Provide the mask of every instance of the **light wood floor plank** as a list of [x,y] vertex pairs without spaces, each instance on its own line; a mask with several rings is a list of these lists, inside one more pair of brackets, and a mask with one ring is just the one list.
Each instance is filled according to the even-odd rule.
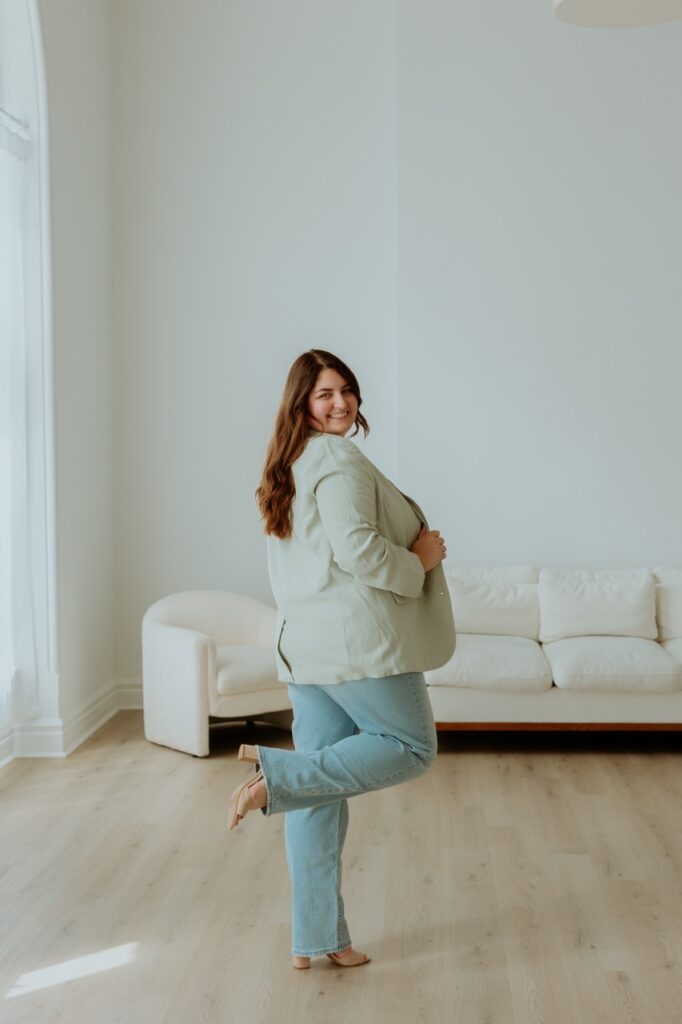
[[682,1024],[682,788],[679,734],[440,734],[438,761],[421,779],[353,799],[343,862],[343,893],[354,945],[371,953],[373,964],[347,971],[317,957],[309,971],[293,971],[290,955],[290,892],[284,845],[284,817],[252,814],[232,833],[226,827],[230,792],[251,769],[235,760],[241,741],[291,747],[291,734],[262,725],[253,734],[239,723],[212,730],[210,758],[199,759],[146,742],[140,712],[121,712],[65,760],[16,760],[0,772],[0,1019],[6,1024],[277,1024],[441,1023],[455,1020],[475,1024]]

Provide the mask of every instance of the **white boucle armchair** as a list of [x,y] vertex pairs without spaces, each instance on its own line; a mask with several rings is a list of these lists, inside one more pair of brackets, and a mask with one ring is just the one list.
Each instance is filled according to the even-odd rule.
[[274,640],[276,608],[245,594],[219,590],[202,590],[176,593],[160,599],[147,610],[142,621],[143,697],[145,737],[150,741],[198,756],[209,755],[209,726],[211,718],[252,720],[257,718],[290,729],[293,716],[286,684],[277,680]]

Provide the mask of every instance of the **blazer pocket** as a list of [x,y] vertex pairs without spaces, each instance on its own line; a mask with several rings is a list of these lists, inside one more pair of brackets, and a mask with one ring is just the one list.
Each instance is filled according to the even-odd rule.
[[413,599],[409,597],[395,593],[395,592],[391,591],[392,596],[394,600],[397,604],[401,604],[405,602]]

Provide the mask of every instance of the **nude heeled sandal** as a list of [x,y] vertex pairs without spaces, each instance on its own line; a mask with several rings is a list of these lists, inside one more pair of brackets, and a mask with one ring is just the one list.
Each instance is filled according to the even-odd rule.
[[[334,952],[325,954],[333,963],[343,967],[351,967],[360,966],[369,962],[371,959],[367,954],[363,954],[365,959],[350,963],[346,962],[347,957],[340,957],[338,953]],[[293,967],[299,970],[310,968],[310,956],[293,956]]]
[[338,953],[334,952],[335,953],[327,953],[326,956],[334,963],[343,967],[351,967],[360,966],[370,962],[371,958],[367,954],[363,954],[364,959],[351,963],[345,962],[348,957],[340,957]]
[[232,809],[232,815],[229,826],[232,830],[238,825],[245,815],[239,813],[240,800],[243,793],[248,789],[252,787],[264,777],[262,771],[258,771],[255,775],[250,778],[235,789],[232,795],[233,804]]

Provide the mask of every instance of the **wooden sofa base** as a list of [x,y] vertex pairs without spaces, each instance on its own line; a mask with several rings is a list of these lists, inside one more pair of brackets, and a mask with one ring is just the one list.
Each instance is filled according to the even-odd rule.
[[667,731],[674,732],[682,730],[682,723],[616,723],[550,722],[544,723],[530,722],[436,722],[436,730],[441,731],[590,731]]

